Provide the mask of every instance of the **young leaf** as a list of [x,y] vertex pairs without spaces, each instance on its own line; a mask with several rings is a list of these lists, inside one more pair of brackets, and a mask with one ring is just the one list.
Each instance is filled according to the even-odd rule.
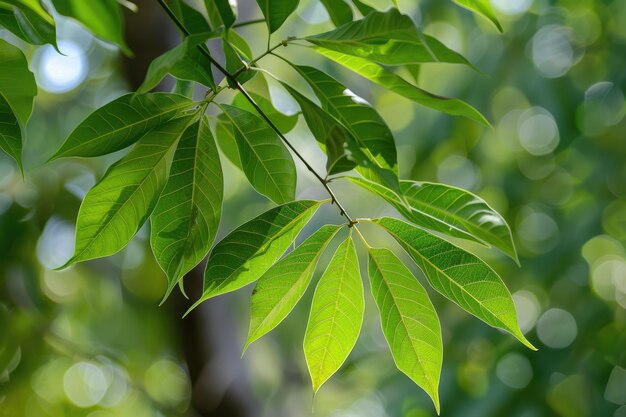
[[284,258],[275,264],[260,278],[255,287],[251,299],[251,311],[250,326],[244,350],[252,343],[276,327],[292,310],[305,292],[313,276],[319,258],[328,244],[341,228],[341,226],[331,225],[325,225],[314,233]]
[[69,156],[86,157],[93,157],[108,154],[122,149],[132,144],[154,127],[160,125],[177,116],[194,105],[194,102],[183,96],[166,93],[149,93],[145,94],[127,94],[99,108],[77,126],[51,160]]
[[409,254],[424,273],[433,288],[479,319],[492,326],[509,332],[529,348],[535,349],[518,328],[516,311],[511,295],[499,276],[486,264],[481,259],[446,241],[400,220],[388,218],[372,220],[392,235]]
[[186,30],[191,34],[207,33],[212,31],[211,27],[200,12],[187,4],[184,0],[165,0],[167,6],[182,23]]
[[439,402],[438,389],[443,358],[443,350],[441,330],[437,314],[425,290],[408,269],[392,252],[386,249],[369,248],[369,274],[373,296],[379,309],[382,329],[397,367],[419,386],[426,391],[433,401],[439,414]]
[[21,162],[22,146],[21,131],[19,123],[15,115],[2,94],[0,94],[0,148],[15,160],[20,168],[21,170]]
[[111,166],[102,179],[86,194],[79,211],[76,228],[76,241],[74,255],[64,266],[68,266],[77,262],[112,255],[126,246],[152,212],[167,181],[169,160],[175,144],[183,132],[193,116],[188,116],[175,119],[152,130],[139,140],[130,152],[118,162]]
[[153,60],[148,69],[145,80],[137,90],[138,93],[144,93],[150,90],[160,83],[167,73],[169,73],[178,79],[194,81],[209,87],[215,88],[210,61],[200,51],[197,47],[210,38],[217,36],[217,32],[195,34],[185,37],[182,43],[176,47]]
[[352,21],[353,19],[353,15],[351,7],[343,0],[321,0],[321,2],[324,6],[328,13],[332,21],[335,26],[339,26]]
[[261,118],[252,113],[234,106],[220,105],[226,116],[232,124],[244,172],[250,182],[257,191],[279,204],[291,201],[295,198],[296,180],[296,168],[289,152],[275,133]]
[[299,0],[256,0],[265,18],[270,33],[275,32],[296,9],[299,3]]
[[238,289],[257,280],[279,259],[324,201],[301,200],[281,205],[269,210],[257,217],[238,227],[215,246],[209,257],[204,276],[204,291],[200,300],[194,304],[193,308],[203,301]]
[[488,0],[452,0],[457,4],[467,9],[483,16],[490,20],[497,28],[501,32],[503,32],[503,29],[495,14],[493,8]]
[[0,93],[4,98],[22,124],[26,124],[32,112],[34,95],[37,96],[37,87],[33,73],[29,70],[27,61],[24,55],[20,49],[5,41],[0,39]]
[[371,81],[387,89],[427,107],[449,114],[463,116],[489,127],[490,125],[483,115],[474,108],[462,100],[435,95],[411,84],[400,77],[377,64],[362,58],[343,54],[320,47],[314,47],[315,50],[322,55],[338,63]]
[[168,285],[166,297],[180,279],[206,256],[215,238],[220,221],[223,193],[223,179],[219,156],[207,119],[203,118],[188,127],[182,135],[175,153],[168,182],[151,217],[151,245],[157,261],[167,275]]
[[83,0],[53,0],[52,2],[57,12],[61,14],[75,19],[88,29],[99,38],[112,43],[118,46],[127,54],[131,54],[129,49],[124,40],[124,24],[119,2],[116,0],[103,0],[92,2],[86,2]]
[[344,363],[356,342],[361,328],[364,310],[363,288],[359,270],[358,259],[352,238],[349,236],[338,248],[322,277],[316,286],[304,340],[304,349],[306,361],[312,381],[313,391],[316,393],[324,382],[330,378],[340,367]]
[[395,194],[380,185],[364,179],[356,178],[349,178],[352,182],[379,195],[400,212],[406,218],[420,227],[436,231],[454,237],[472,240],[490,246],[494,246],[518,262],[517,256],[510,229],[503,217],[486,203],[483,199],[465,190],[443,184],[425,182],[401,181],[400,185],[405,203],[400,200]]
[[235,21],[237,16],[237,0],[204,0],[204,1],[211,25],[216,29],[222,26],[226,29],[229,29]]

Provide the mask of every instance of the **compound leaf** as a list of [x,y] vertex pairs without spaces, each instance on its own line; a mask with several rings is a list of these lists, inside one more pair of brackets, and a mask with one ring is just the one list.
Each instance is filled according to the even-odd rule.
[[325,225],[319,229],[285,257],[274,265],[260,278],[255,287],[251,299],[251,315],[249,331],[244,350],[252,343],[276,327],[292,310],[305,292],[313,276],[319,258],[328,244],[341,228],[341,226],[331,225]]
[[400,220],[389,218],[381,218],[372,221],[382,227],[396,239],[422,270],[433,288],[479,319],[492,326],[509,332],[529,348],[535,349],[525,337],[518,327],[516,311],[511,295],[499,276],[482,260],[466,251],[440,238]]
[[181,278],[206,256],[215,238],[220,221],[223,195],[223,177],[218,152],[206,117],[188,127],[182,135],[174,155],[170,175],[165,188],[151,217],[151,245],[157,261],[168,277],[167,296]]
[[438,389],[443,358],[443,350],[441,330],[437,314],[425,290],[408,269],[392,252],[386,249],[369,248],[369,275],[372,293],[379,310],[382,329],[397,367],[419,386],[426,391],[433,401],[438,413],[439,409]]
[[304,351],[308,369],[312,379],[313,391],[317,392],[321,385],[337,371],[347,358],[357,340],[361,328],[364,310],[363,288],[359,270],[358,260],[352,237],[350,236],[340,244],[331,261],[316,287],[304,339]]
[[151,129],[168,121],[193,106],[194,102],[183,96],[167,93],[147,93],[145,94],[127,94],[97,109],[75,128],[63,145],[50,160],[72,156],[81,157],[93,157],[115,152],[131,145]]
[[296,9],[299,3],[299,0],[256,0],[264,16],[270,33],[272,33],[276,31]]

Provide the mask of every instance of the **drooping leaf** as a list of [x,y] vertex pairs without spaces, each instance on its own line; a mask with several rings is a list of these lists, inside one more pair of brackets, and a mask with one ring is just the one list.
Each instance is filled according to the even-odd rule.
[[155,128],[142,137],[128,154],[110,167],[101,180],[86,194],[79,211],[76,227],[76,243],[73,257],[66,263],[65,267],[78,262],[111,255],[124,248],[151,214],[166,183],[169,169],[168,164],[176,142],[180,137],[193,116],[186,116],[171,121]]
[[[281,112],[276,109],[270,100],[262,95],[249,91],[248,92],[249,94],[277,128],[284,134],[290,132],[295,126],[298,120],[298,115],[294,114],[288,115]],[[252,112],[256,112],[254,108],[246,98],[241,94],[239,93],[235,95],[232,105]]]
[[14,15],[20,30],[24,35],[22,38],[33,44],[40,45],[48,43],[56,47],[56,31],[53,20],[49,13],[42,7],[38,0],[3,0],[4,3],[14,6]]
[[388,202],[410,221],[420,227],[436,231],[454,237],[467,239],[498,248],[517,262],[517,255],[509,226],[500,214],[488,205],[484,200],[470,192],[454,187],[443,184],[426,182],[401,181],[400,185],[406,204],[401,201],[394,193],[378,184],[359,178],[349,178],[352,182],[377,194]]
[[50,160],[72,156],[81,157],[91,157],[100,156],[120,150],[134,143],[147,132],[154,127],[160,125],[177,116],[194,105],[194,102],[183,96],[167,93],[149,93],[145,94],[127,94],[97,109],[75,128],[62,146]]
[[352,237],[350,236],[340,244],[331,261],[316,287],[304,339],[304,353],[311,378],[314,393],[337,371],[347,358],[357,340],[361,328],[364,310],[363,288],[359,270],[358,260]]
[[57,12],[65,16],[75,19],[88,29],[99,38],[112,43],[118,46],[127,54],[131,54],[129,49],[124,40],[124,23],[120,5],[117,0],[103,0],[88,2],[81,0],[53,0],[52,2]]
[[264,16],[270,33],[272,33],[276,31],[296,9],[299,3],[299,0],[256,0]]
[[397,367],[419,386],[426,391],[433,401],[439,413],[439,400],[438,389],[443,358],[443,350],[441,330],[437,314],[425,290],[408,269],[392,252],[386,249],[369,248],[369,274],[372,293],[379,310],[382,329]]
[[219,156],[207,119],[203,118],[188,127],[183,134],[175,151],[169,178],[166,186],[151,217],[151,245],[157,261],[168,277],[167,296],[179,280],[206,256],[215,238],[219,225],[223,195],[223,179]]
[[335,26],[339,26],[352,21],[353,15],[351,7],[343,0],[321,0],[321,2],[324,6],[328,13],[332,21]]
[[[246,40],[233,30],[228,30],[223,32],[222,33],[222,45],[226,62],[226,68],[229,73],[234,74],[247,67],[252,60],[253,59],[251,50]],[[256,71],[251,71],[243,70],[237,77],[237,81],[242,84],[246,83],[256,75]],[[229,79],[226,80],[233,89],[236,85]]]
[[138,93],[144,93],[150,90],[160,83],[167,73],[169,73],[178,79],[185,80],[194,81],[214,89],[215,84],[211,70],[211,64],[207,57],[202,54],[198,47],[210,38],[217,36],[218,32],[210,32],[191,35],[185,38],[181,44],[152,61],[148,69],[145,80],[137,90]]
[[32,112],[33,100],[37,93],[37,87],[33,73],[29,70],[27,61],[24,55],[20,49],[5,41],[0,39],[0,93],[4,98],[22,124],[26,124]]
[[488,0],[452,0],[457,4],[467,9],[485,17],[491,21],[497,28],[500,32],[504,31],[502,27],[494,12],[493,8]]
[[216,29],[222,26],[226,29],[230,28],[236,20],[237,14],[237,0],[204,0],[204,1],[211,25]]
[[247,339],[244,350],[252,343],[276,327],[293,309],[305,292],[313,276],[319,258],[328,244],[341,228],[341,226],[331,225],[325,225],[320,228],[284,258],[272,266],[258,281],[252,294],[251,301],[250,325]]
[[272,129],[259,117],[252,113],[234,106],[224,105],[220,105],[232,125],[243,169],[249,181],[257,191],[279,204],[291,201],[295,198],[296,180],[296,168],[290,153]]
[[338,63],[371,81],[387,89],[427,107],[437,110],[441,112],[453,115],[463,116],[489,127],[490,125],[483,115],[474,108],[462,100],[435,95],[411,84],[402,78],[375,63],[359,57],[347,55],[320,47],[312,47],[320,54]]
[[236,290],[259,279],[284,253],[302,229],[324,201],[301,200],[284,204],[271,209],[240,226],[219,242],[212,251],[208,260],[204,276],[204,291],[202,296],[190,310],[207,299]]
[[187,31],[191,34],[207,33],[212,31],[211,27],[200,12],[187,4],[184,0],[165,0],[168,7],[181,22]]
[[16,116],[2,94],[0,92],[0,148],[15,160],[21,169],[22,139],[20,126]]
[[516,311],[511,295],[499,276],[482,260],[466,251],[446,241],[403,221],[391,218],[380,218],[373,221],[392,235],[409,254],[424,273],[433,288],[479,319],[492,326],[509,332],[529,348],[535,349],[525,337],[518,327]]

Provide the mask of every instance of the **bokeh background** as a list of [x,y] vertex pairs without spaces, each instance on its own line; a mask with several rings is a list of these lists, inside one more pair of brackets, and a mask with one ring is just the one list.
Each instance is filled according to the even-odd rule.
[[[396,134],[402,178],[446,182],[484,196],[510,222],[521,257],[521,269],[494,251],[476,248],[502,276],[514,295],[521,328],[540,351],[531,353],[512,338],[486,326],[430,290],[442,322],[445,349],[441,388],[442,416],[626,417],[626,0],[491,0],[506,30],[500,35],[489,23],[443,0],[404,0],[399,5],[427,32],[466,55],[483,73],[455,65],[424,65],[419,75],[420,85],[434,92],[461,97],[483,111],[495,126],[489,130],[465,119],[443,116],[378,88],[295,46],[280,51],[285,57],[324,68],[377,108]],[[138,1],[139,13],[127,13],[127,39],[136,57],[126,58],[70,20],[58,17],[61,56],[49,46],[25,50],[40,87],[25,147],[25,179],[8,157],[0,154],[0,416],[90,416],[247,416],[422,417],[435,415],[427,396],[395,369],[377,320],[375,305],[367,293],[365,328],[350,359],[313,399],[301,348],[311,291],[283,324],[239,357],[247,329],[250,288],[206,302],[185,320],[180,317],[191,302],[177,293],[159,308],[166,281],[149,250],[149,231],[145,227],[124,251],[109,258],[81,264],[61,272],[55,271],[72,253],[74,222],[82,196],[120,154],[94,160],[67,160],[43,165],[75,125],[94,109],[140,84],[151,59],[179,42],[178,35],[153,0]],[[242,175],[225,160],[227,198],[219,236],[271,206],[250,188]],[[274,38],[320,32],[332,27],[320,2],[302,0],[297,12]],[[340,180],[332,184],[353,216],[394,215],[383,202]],[[289,137],[321,169],[325,163],[302,120]],[[260,65],[301,89],[305,85],[279,61],[268,56]],[[257,54],[264,51],[266,33],[263,24],[239,29]],[[322,188],[300,169],[299,198],[325,198]],[[270,83],[272,98],[280,110],[293,113],[298,108],[275,83]],[[331,206],[316,216],[304,235],[323,223],[342,221]],[[253,0],[239,0],[241,21],[261,16]],[[192,296],[199,294],[200,268],[189,275],[186,286]],[[374,241],[386,243],[370,229],[364,228]],[[388,7],[386,0],[375,0],[381,8]]]

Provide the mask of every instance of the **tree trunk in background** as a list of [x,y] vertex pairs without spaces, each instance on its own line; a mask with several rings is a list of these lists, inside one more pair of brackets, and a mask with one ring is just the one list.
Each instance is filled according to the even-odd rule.
[[[181,318],[191,303],[182,296],[179,291],[173,291],[164,308],[168,308],[178,324],[181,350],[187,365],[192,384],[191,416],[232,417],[252,417],[260,414],[240,357],[241,347],[234,330],[237,326],[228,315],[228,309],[222,297],[202,304],[184,319]],[[138,13],[126,12],[126,41],[136,56],[123,59],[124,70],[127,76],[130,89],[134,91],[142,82],[150,62],[155,58],[175,45],[179,36],[172,24],[154,0],[134,0],[139,8]],[[203,264],[189,273],[185,280],[188,295],[193,301],[201,296],[203,276]]]

